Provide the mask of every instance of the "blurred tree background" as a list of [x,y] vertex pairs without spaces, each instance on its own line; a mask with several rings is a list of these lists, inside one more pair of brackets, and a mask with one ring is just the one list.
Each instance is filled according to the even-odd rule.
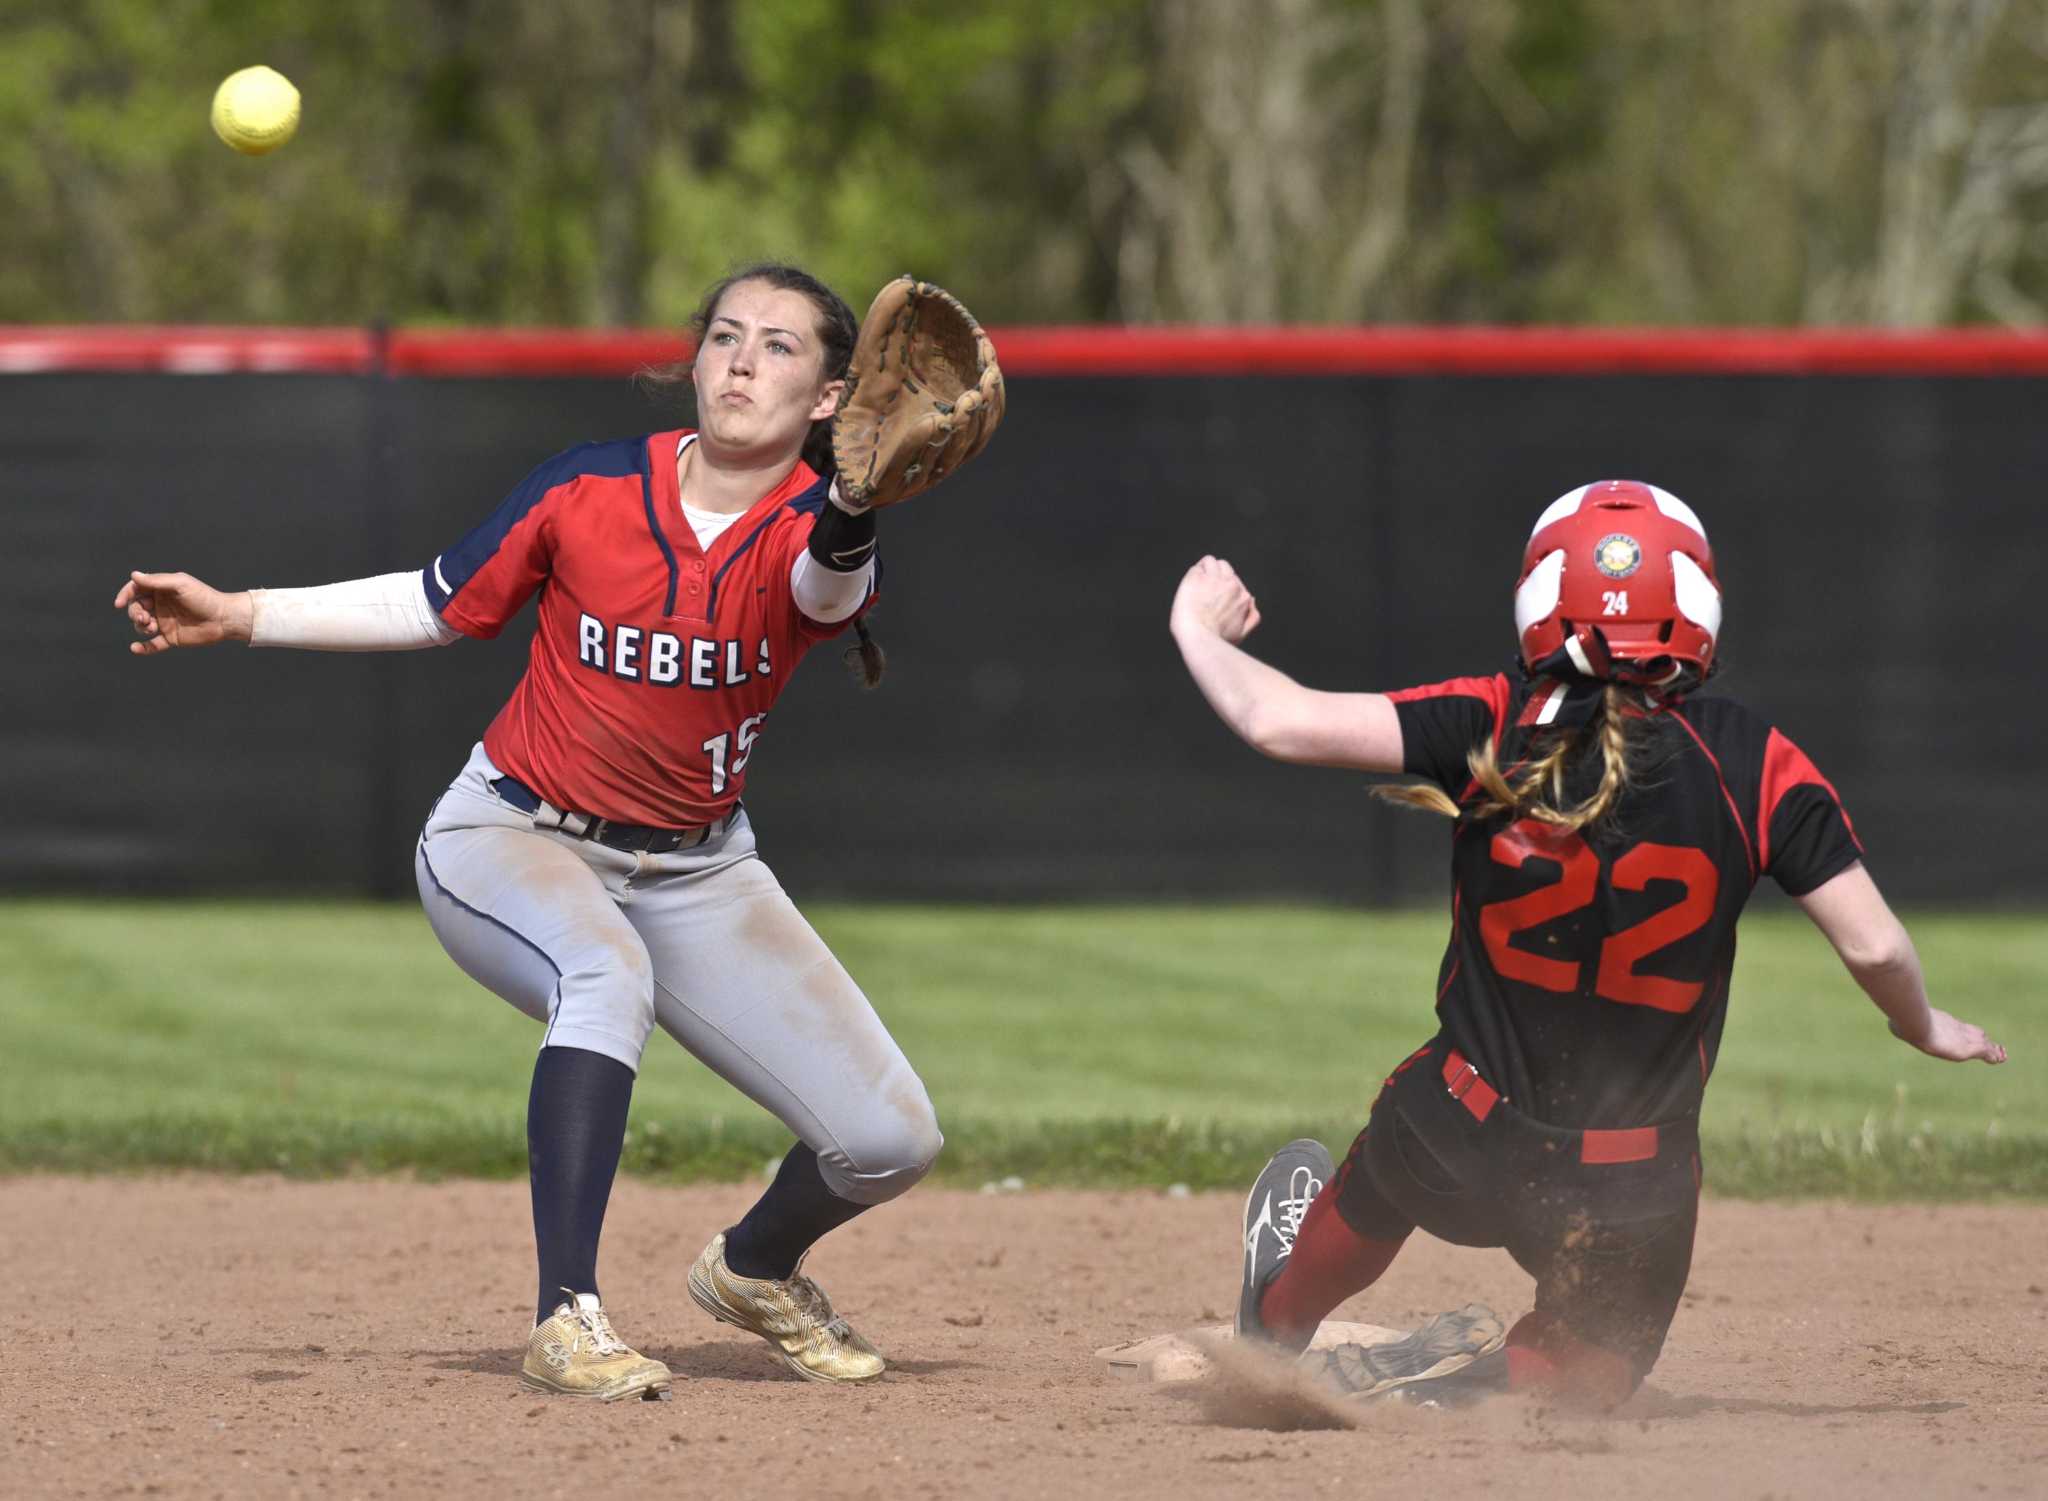
[[[1000,0],[327,0],[8,0],[0,17],[0,320],[669,325],[732,263],[766,254],[804,262],[858,301],[905,268],[945,280],[993,322],[1105,321],[2010,324],[2048,322],[2048,0]],[[280,68],[306,96],[299,140],[272,158],[240,159],[211,137],[207,107],[222,75],[257,61]]]

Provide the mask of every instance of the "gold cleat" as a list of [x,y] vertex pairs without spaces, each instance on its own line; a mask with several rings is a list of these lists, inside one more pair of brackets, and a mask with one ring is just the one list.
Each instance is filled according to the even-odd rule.
[[595,1294],[575,1293],[532,1331],[521,1375],[521,1385],[538,1391],[610,1402],[636,1397],[646,1400],[671,1400],[672,1372],[661,1362],[641,1356],[617,1337]]
[[721,1232],[707,1246],[688,1275],[688,1293],[699,1306],[720,1321],[762,1336],[788,1368],[807,1380],[828,1383],[860,1383],[877,1379],[888,1368],[882,1355],[835,1313],[824,1291],[800,1271],[788,1280],[746,1278],[735,1274],[725,1262],[725,1237]]

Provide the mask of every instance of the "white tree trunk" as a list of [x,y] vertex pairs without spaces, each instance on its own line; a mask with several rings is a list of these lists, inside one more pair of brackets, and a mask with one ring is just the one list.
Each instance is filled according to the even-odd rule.
[[1153,96],[1164,104],[1158,129],[1124,147],[1115,165],[1128,194],[1117,246],[1118,296],[1123,317],[1249,323],[1360,317],[1403,242],[1430,37],[1416,0],[1381,0],[1376,16],[1321,0],[1159,0],[1152,17],[1160,42]]

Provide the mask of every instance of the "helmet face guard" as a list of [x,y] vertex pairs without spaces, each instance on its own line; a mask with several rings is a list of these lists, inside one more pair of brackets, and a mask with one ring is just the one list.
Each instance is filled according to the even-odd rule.
[[1534,672],[1569,669],[1584,677],[1665,687],[1690,675],[1703,678],[1711,668],[1721,625],[1721,597],[1703,524],[1689,506],[1668,492],[1637,481],[1611,480],[1579,487],[1558,498],[1539,517],[1526,547],[1515,597],[1516,627],[1524,663]]

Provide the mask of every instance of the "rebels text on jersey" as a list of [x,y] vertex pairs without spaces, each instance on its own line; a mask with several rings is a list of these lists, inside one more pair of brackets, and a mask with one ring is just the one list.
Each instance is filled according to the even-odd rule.
[[764,719],[805,650],[852,622],[823,625],[803,618],[791,594],[791,571],[826,500],[826,483],[802,463],[703,551],[681,510],[675,462],[680,431],[572,448],[541,465],[480,526],[423,570],[426,595],[449,626],[471,637],[493,638],[536,590],[541,595],[527,671],[483,738],[489,758],[559,808],[662,828],[688,828],[718,819],[737,802]]
[[[1640,742],[1630,786],[1601,826],[1577,835],[1531,819],[1459,819],[1453,838],[1453,931],[1439,975],[1438,1010],[1442,1033],[1502,1095],[1531,1117],[1564,1128],[1629,1128],[1696,1114],[1725,1023],[1737,920],[1760,875],[1769,875],[1795,897],[1812,891],[1859,860],[1862,852],[1834,789],[1793,742],[1753,712],[1724,698],[1669,704],[1631,729]],[[1505,769],[1522,757],[1553,685],[1495,677],[1459,679],[1391,694],[1402,727],[1405,767],[1469,804],[1478,792],[1465,756],[1489,739]],[[1595,754],[1565,791],[1573,802],[1591,792],[1600,759]]]

